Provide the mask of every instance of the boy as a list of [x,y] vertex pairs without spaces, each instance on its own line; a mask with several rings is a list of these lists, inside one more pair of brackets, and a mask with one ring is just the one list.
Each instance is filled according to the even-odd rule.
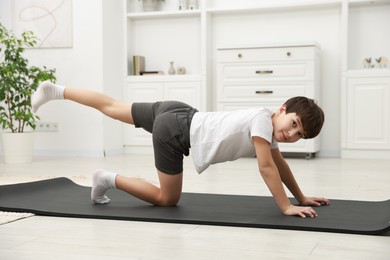
[[[325,198],[307,197],[303,195],[288,165],[282,156],[278,148],[278,142],[295,142],[302,138],[313,138],[319,134],[324,121],[324,114],[314,101],[305,97],[299,97],[291,98],[275,112],[262,108],[228,112],[200,112],[188,105],[180,102],[171,101],[151,103],[127,103],[121,102],[98,92],[61,86],[47,81],[42,83],[32,97],[33,112],[37,111],[39,107],[50,100],[61,99],[67,99],[96,109],[111,118],[143,128],[152,134],[155,162],[160,183],[160,188],[138,178],[131,178],[100,169],[94,172],[91,199],[95,204],[105,204],[111,201],[105,194],[110,188],[116,188],[147,202],[160,206],[175,206],[179,201],[182,190],[183,164],[183,155],[188,156],[190,147],[195,167],[200,174],[211,164],[237,159],[244,156],[256,156],[260,173],[274,198],[281,211],[286,215],[297,215],[303,217],[316,217],[317,213],[309,206],[330,205],[329,200]],[[291,204],[284,190],[282,183],[283,182],[302,206],[296,206]]]

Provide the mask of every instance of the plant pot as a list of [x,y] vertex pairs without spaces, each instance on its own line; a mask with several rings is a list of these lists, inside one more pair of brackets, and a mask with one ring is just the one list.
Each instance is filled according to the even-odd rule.
[[1,136],[2,138],[3,151],[4,159],[5,163],[25,163],[32,162],[33,147],[34,139],[34,132],[13,133],[11,132],[2,132]]

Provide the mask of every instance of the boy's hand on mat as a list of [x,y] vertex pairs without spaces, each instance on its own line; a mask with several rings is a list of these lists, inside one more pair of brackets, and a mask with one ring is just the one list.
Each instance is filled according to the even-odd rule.
[[301,217],[304,218],[307,216],[312,217],[316,217],[319,215],[310,207],[306,207],[300,206],[290,205],[284,212],[285,215],[294,216],[296,215]]
[[327,199],[323,197],[304,197],[303,201],[300,202],[300,205],[307,206],[316,206],[316,207],[324,205],[330,205],[330,201]]

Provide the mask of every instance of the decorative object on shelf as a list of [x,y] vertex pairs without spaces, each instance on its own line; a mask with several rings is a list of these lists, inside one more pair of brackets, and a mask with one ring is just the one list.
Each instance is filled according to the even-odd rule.
[[187,0],[178,0],[178,10],[186,10],[187,8]]
[[165,0],[164,4],[163,5],[163,10],[166,11],[177,11],[178,4],[177,1],[179,0]]
[[185,67],[181,67],[183,66],[177,68],[177,74],[182,75],[186,74],[186,70]]
[[136,0],[133,2],[133,6],[134,12],[139,13],[137,12],[142,12],[144,11],[143,6],[143,0]]
[[[363,64],[364,68],[387,68],[388,62],[388,58],[383,56],[380,57],[373,60],[375,60],[374,62],[371,57],[367,58],[366,57],[363,61]],[[376,64],[373,63],[376,61]]]
[[365,58],[363,61],[363,64],[364,68],[371,68],[371,60],[372,60],[370,56],[369,58]]
[[176,72],[174,66],[174,62],[170,62],[170,66],[168,72],[169,75],[173,75],[177,73]]
[[198,1],[196,0],[188,0],[188,9],[193,10],[198,8]]
[[133,75],[141,75],[141,71],[142,73],[145,69],[145,60],[144,56],[143,56],[135,55],[137,56],[133,56]]
[[151,76],[160,75],[164,75],[164,72],[162,71],[142,71],[141,70],[140,75],[145,76]]
[[164,0],[142,0],[142,5],[144,13],[145,12],[160,11],[162,8],[162,2],[166,1]]
[[377,64],[379,68],[387,68],[388,60],[388,58],[383,56],[382,56],[377,59],[376,60],[378,64]]

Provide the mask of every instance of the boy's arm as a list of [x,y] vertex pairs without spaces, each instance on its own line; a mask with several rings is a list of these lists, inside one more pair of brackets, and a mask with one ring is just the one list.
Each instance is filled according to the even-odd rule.
[[274,161],[277,167],[282,181],[301,205],[320,206],[323,204],[328,205],[330,204],[329,200],[325,198],[309,197],[304,196],[296,180],[295,179],[293,174],[287,163],[283,157],[279,149],[273,149],[271,152]]
[[302,217],[306,217],[306,215],[313,217],[317,216],[316,212],[310,207],[301,207],[292,205],[287,196],[283,187],[282,181],[278,171],[278,169],[273,159],[271,152],[270,145],[265,139],[258,137],[253,137],[253,140],[256,152],[257,157],[258,165],[261,175],[272,194],[277,204],[282,212],[287,215],[298,215]]
[[290,191],[300,204],[304,201],[304,196],[289,167],[287,163],[281,154],[280,150],[278,148],[271,150],[271,151],[273,159],[278,169],[282,181]]

